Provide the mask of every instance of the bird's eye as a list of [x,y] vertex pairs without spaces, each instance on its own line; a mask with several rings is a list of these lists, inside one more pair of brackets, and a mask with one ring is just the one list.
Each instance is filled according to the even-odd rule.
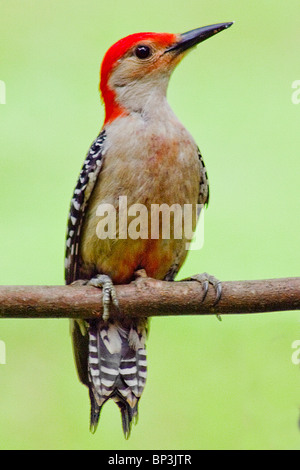
[[135,52],[136,56],[140,59],[144,59],[148,58],[151,54],[151,48],[146,45],[139,45],[135,50]]

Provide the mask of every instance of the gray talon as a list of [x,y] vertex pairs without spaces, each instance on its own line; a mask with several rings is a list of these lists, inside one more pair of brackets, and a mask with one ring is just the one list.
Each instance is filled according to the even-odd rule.
[[101,287],[103,291],[103,313],[102,317],[104,321],[108,321],[110,314],[110,307],[111,301],[115,307],[119,310],[119,306],[117,298],[115,289],[112,281],[109,276],[101,274],[95,277],[88,281],[88,285],[96,287]]
[[[222,292],[222,285],[220,281],[216,278],[212,276],[207,273],[204,273],[196,275],[190,277],[190,278],[183,280],[193,280],[197,281],[202,284],[203,291],[203,295],[202,302],[204,301],[207,295],[209,284],[211,284],[214,288],[216,295],[215,301],[213,305],[214,308],[217,305],[221,298]],[[217,317],[221,322],[221,317],[217,313]]]
[[214,306],[220,301],[222,292],[222,285],[220,281],[217,281],[216,285],[214,285],[216,293],[216,299],[213,305]]
[[[203,291],[204,291],[202,299],[202,302],[204,302],[205,298],[206,298],[209,286],[209,284],[208,280],[204,280],[202,283]],[[195,280],[197,280],[196,278]]]

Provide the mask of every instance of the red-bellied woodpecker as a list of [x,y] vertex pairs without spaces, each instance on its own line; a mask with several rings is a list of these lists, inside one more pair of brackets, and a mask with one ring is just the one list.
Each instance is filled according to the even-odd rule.
[[[71,204],[67,233],[65,268],[67,285],[79,280],[103,289],[104,319],[89,321],[72,321],[72,335],[75,359],[80,380],[88,387],[91,401],[91,430],[95,433],[102,405],[111,397],[121,409],[123,430],[126,438],[130,433],[132,420],[137,417],[137,406],[146,382],[146,362],[145,341],[147,321],[128,319],[120,321],[109,319],[109,302],[118,304],[113,284],[129,283],[134,279],[136,271],[144,269],[149,277],[162,280],[173,280],[186,257],[188,237],[176,237],[173,231],[169,237],[155,236],[121,236],[120,218],[116,222],[111,236],[103,237],[99,230],[99,207],[112,207],[119,216],[119,197],[126,197],[127,206],[142,205],[151,214],[152,206],[165,204],[169,207],[189,205],[193,206],[208,204],[209,190],[206,170],[199,150],[192,137],[173,113],[166,99],[166,92],[171,73],[187,52],[194,46],[228,27],[233,23],[223,23],[196,29],[183,34],[149,33],[137,33],[121,39],[108,50],[102,62],[100,88],[105,107],[105,120],[102,130],[90,147],[76,186]],[[216,292],[216,302],[221,296],[221,284],[213,277],[205,274],[197,278],[202,283],[205,297],[209,283],[214,285]],[[127,217],[126,230],[131,219]],[[192,224],[194,230],[196,221],[195,217]]]

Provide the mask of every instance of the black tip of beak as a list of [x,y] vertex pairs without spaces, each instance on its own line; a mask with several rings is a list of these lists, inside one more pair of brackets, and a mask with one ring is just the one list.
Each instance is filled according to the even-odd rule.
[[178,42],[167,49],[166,52],[174,51],[178,51],[180,53],[195,46],[201,42],[226,29],[230,27],[234,22],[229,22],[227,23],[223,23],[211,25],[195,29],[182,34],[181,34],[180,38]]

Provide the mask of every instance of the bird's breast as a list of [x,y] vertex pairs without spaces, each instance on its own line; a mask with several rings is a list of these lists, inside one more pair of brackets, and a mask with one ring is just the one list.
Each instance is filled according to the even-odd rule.
[[[170,268],[176,257],[182,262],[186,255],[185,245],[187,241],[183,234],[182,239],[175,239],[172,229],[169,238],[163,239],[161,229],[161,218],[159,218],[159,233],[154,240],[151,231],[151,220],[152,208],[165,204],[168,208],[175,204],[183,208],[184,204],[197,205],[200,175],[197,148],[191,136],[176,119],[168,125],[164,123],[146,123],[136,119],[128,125],[127,119],[119,119],[119,125],[113,123],[107,131],[106,146],[103,166],[90,199],[88,211],[84,221],[81,248],[82,265],[96,266],[96,271],[103,272],[111,276],[118,283],[129,282],[135,270],[143,266],[149,276],[162,279]],[[128,230],[126,239],[119,239],[120,221],[120,199],[127,211],[137,204],[142,206],[142,211],[147,220],[147,238],[132,238]],[[115,229],[116,238],[99,239],[99,208],[103,204],[108,204],[115,209],[116,221]],[[127,230],[133,222],[133,211],[126,221]],[[175,221],[171,211],[171,224]],[[140,212],[134,212],[140,216]]]

